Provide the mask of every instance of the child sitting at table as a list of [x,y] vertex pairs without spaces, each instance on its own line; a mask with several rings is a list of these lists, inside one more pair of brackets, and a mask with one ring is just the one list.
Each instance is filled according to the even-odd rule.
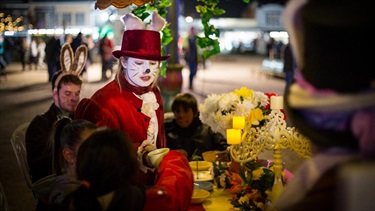
[[165,120],[165,125],[167,145],[171,150],[177,150],[186,155],[189,160],[193,160],[193,156],[199,156],[202,161],[202,153],[208,151],[225,151],[222,153],[217,154],[222,156],[223,161],[228,160],[228,153],[226,150],[228,146],[226,139],[222,134],[213,132],[210,126],[201,122],[199,118],[199,114],[197,101],[195,97],[188,93],[179,93],[175,98],[172,104],[172,109],[174,116],[170,121]]
[[139,211],[143,210],[146,198],[145,194],[145,190],[138,185],[137,174],[139,170],[139,166],[136,152],[131,142],[125,133],[119,129],[102,128],[95,131],[86,141],[82,143],[78,151],[76,167],[77,178],[82,182],[76,191],[66,197],[64,201],[64,210],[126,210]]

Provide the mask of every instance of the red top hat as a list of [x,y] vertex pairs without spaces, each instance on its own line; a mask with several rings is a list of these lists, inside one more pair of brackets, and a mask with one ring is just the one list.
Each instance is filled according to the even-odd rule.
[[121,50],[117,50],[112,53],[116,58],[121,58],[119,57],[124,56],[136,58],[150,60],[155,60],[160,61],[168,59],[170,55],[161,56],[161,48],[160,33],[156,31],[146,30],[127,30],[123,33],[123,37]]

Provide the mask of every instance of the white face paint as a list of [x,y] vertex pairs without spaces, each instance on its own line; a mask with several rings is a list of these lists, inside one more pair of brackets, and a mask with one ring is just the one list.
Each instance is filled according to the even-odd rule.
[[121,58],[121,62],[123,67],[125,67],[125,76],[129,83],[135,86],[142,87],[146,87],[153,83],[157,78],[159,74],[159,61],[156,61],[140,59],[129,57],[128,60]]

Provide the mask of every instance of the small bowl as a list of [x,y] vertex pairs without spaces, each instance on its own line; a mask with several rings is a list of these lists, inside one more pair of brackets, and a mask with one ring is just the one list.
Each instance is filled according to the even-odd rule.
[[216,162],[217,160],[217,155],[219,151],[205,151],[207,152],[203,152],[202,155],[204,161],[211,162]]
[[191,204],[199,204],[203,203],[206,198],[210,196],[210,192],[203,189],[194,188],[191,200]]
[[194,171],[198,170],[200,171],[204,171],[209,170],[212,165],[212,163],[205,161],[193,161],[189,162],[189,164],[192,170]]

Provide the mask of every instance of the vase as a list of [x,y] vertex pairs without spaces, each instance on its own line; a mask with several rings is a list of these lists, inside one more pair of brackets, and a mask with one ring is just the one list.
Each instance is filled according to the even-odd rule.
[[171,110],[171,106],[174,98],[177,94],[181,92],[183,80],[182,73],[183,65],[179,64],[168,64],[167,66],[166,75],[165,77],[161,76],[159,76],[158,81],[158,85],[162,95],[164,103],[164,112],[170,112]]

